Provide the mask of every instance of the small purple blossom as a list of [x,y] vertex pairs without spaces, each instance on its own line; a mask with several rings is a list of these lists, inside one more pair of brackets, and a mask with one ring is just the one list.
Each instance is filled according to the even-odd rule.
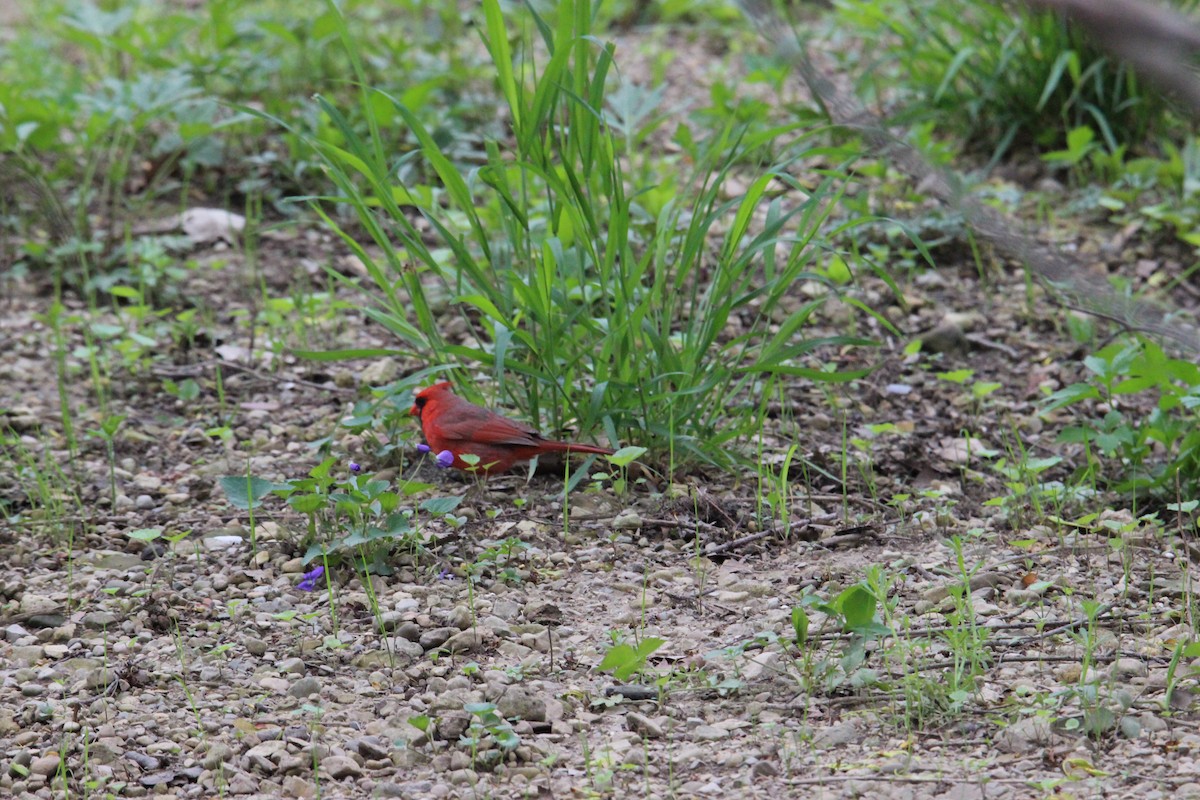
[[416,448],[418,453],[422,454],[426,454],[432,451],[429,445],[422,443],[418,444]]
[[312,591],[316,588],[318,580],[323,576],[325,569],[323,566],[318,566],[305,573],[301,581],[297,584],[297,588],[302,591],[308,592]]
[[455,458],[454,454],[449,450],[443,450],[436,455],[436,463],[439,468],[446,469],[453,465]]
[[362,470],[362,466],[356,462],[350,462],[349,467],[350,472],[358,473]]

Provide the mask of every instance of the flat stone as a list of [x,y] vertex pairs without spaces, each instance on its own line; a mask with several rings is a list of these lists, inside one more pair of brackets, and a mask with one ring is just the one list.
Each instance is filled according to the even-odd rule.
[[1028,753],[1040,750],[1045,747],[1051,742],[1053,735],[1052,727],[1048,720],[1037,717],[1029,717],[1019,721],[1001,731],[995,738],[996,746],[1002,750],[1012,753]]
[[52,753],[45,756],[33,759],[29,766],[29,770],[31,774],[48,777],[58,772],[61,762],[60,756],[56,753]]
[[259,680],[259,685],[271,692],[281,694],[287,692],[291,685],[286,679],[274,676],[265,676]]
[[388,758],[391,751],[389,744],[383,737],[375,736],[367,736],[347,742],[346,747],[355,749],[364,759],[381,760]]
[[321,681],[315,677],[310,676],[302,678],[294,683],[288,691],[288,695],[302,699],[314,694],[319,694],[322,687]]
[[316,797],[316,789],[315,785],[296,775],[290,775],[285,777],[282,783],[283,795],[289,798],[296,798],[300,800],[305,800]]
[[507,719],[519,719],[531,722],[544,722],[547,718],[547,711],[545,701],[525,687],[519,686],[511,686],[499,696],[496,702],[498,714]]
[[714,741],[721,740],[729,737],[729,732],[711,725],[699,725],[691,731],[692,737],[699,740]]
[[82,624],[87,628],[97,630],[101,630],[112,627],[118,623],[118,618],[114,613],[101,610],[85,613],[82,619]]
[[362,768],[351,758],[344,756],[329,756],[320,760],[320,768],[326,772],[332,778],[336,780],[353,777],[359,777],[362,773]]
[[422,633],[419,640],[421,647],[426,651],[440,647],[445,643],[453,636],[459,632],[459,628],[449,627],[440,627]]
[[291,657],[278,662],[277,668],[281,674],[292,674],[303,675],[306,671],[306,666],[303,660],[296,657]]
[[494,634],[486,629],[468,629],[460,632],[451,637],[445,644],[445,649],[454,654],[474,652],[482,647]]
[[636,712],[629,712],[625,718],[625,722],[627,729],[647,738],[656,739],[662,738],[664,734],[662,727],[657,723],[648,717]]
[[813,737],[812,745],[819,749],[829,749],[858,740],[862,735],[859,726],[851,722],[843,722],[818,730]]

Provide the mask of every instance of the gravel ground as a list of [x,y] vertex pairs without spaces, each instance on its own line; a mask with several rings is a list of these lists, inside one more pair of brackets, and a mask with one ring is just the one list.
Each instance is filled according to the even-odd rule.
[[[336,424],[369,389],[423,365],[391,362],[308,363],[270,354],[298,342],[251,342],[244,326],[262,275],[276,293],[308,280],[319,262],[347,263],[331,238],[313,229],[263,239],[253,275],[238,253],[204,244],[184,291],[212,312],[195,343],[113,373],[101,414],[85,357],[74,351],[64,392],[78,431],[97,428],[107,414],[124,415],[111,468],[103,439],[83,436],[78,458],[68,458],[42,285],[13,282],[0,319],[0,421],[16,432],[12,474],[0,476],[0,499],[23,519],[0,530],[0,795],[15,797],[445,797],[856,798],[1200,797],[1195,666],[1176,646],[1193,638],[1192,547],[1182,525],[1136,518],[1121,502],[1097,496],[1080,505],[1101,515],[1074,525],[1082,510],[1034,508],[977,456],[983,447],[1065,457],[1041,479],[1067,479],[1079,453],[1054,442],[1064,418],[1038,416],[1040,398],[1077,378],[1079,351],[1062,330],[1061,313],[1027,301],[1023,276],[997,269],[983,289],[967,252],[939,251],[944,268],[903,279],[903,302],[867,279],[849,291],[927,345],[921,357],[906,355],[903,340],[859,322],[884,344],[873,375],[833,393],[798,382],[762,442],[772,464],[794,443],[807,468],[791,474],[786,525],[763,531],[753,516],[761,501],[758,476],[693,473],[637,484],[623,497],[606,490],[575,492],[565,519],[556,474],[500,477],[483,489],[428,470],[432,497],[462,495],[458,524],[435,518],[421,531],[421,547],[393,553],[390,575],[365,579],[345,567],[333,569],[303,591],[305,520],[274,502],[250,517],[227,502],[216,479],[246,473],[277,481],[301,478],[321,459],[308,444],[329,437],[342,474],[352,459],[392,483],[414,468],[373,462],[367,442]],[[875,614],[891,633],[866,640],[845,634],[829,603],[864,579],[887,601]],[[307,347],[387,346],[385,335],[351,308],[304,326]],[[611,646],[662,639],[640,671],[620,679],[598,667]],[[967,368],[1001,387],[983,401],[935,373]],[[832,302],[819,321],[828,334],[845,333],[849,307]],[[199,381],[202,394],[186,402],[163,391],[164,379]],[[806,647],[794,646],[793,609],[804,604],[811,619]],[[857,439],[846,483],[837,481],[848,436]],[[1111,233],[1088,230],[1077,236],[1083,248]],[[705,63],[703,49],[671,68]],[[75,324],[68,349],[86,344]],[[229,438],[206,434],[224,421]]]

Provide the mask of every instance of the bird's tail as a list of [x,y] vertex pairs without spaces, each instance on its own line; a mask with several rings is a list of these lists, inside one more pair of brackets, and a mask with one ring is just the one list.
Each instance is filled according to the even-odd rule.
[[601,455],[612,455],[615,451],[611,449],[593,445],[559,441],[548,441],[541,444],[543,449],[549,451],[584,453],[589,453]]

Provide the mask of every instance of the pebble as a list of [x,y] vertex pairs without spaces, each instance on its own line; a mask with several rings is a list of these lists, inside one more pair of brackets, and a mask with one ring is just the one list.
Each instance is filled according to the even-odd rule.
[[381,760],[387,758],[390,753],[391,749],[386,740],[377,736],[367,736],[358,739],[347,741],[346,746],[355,750],[366,759]]
[[448,641],[451,637],[459,632],[459,628],[449,627],[440,627],[425,632],[420,635],[419,642],[424,651],[428,651],[440,647]]
[[291,685],[286,679],[274,676],[265,676],[259,680],[259,685],[270,692],[277,693],[285,693],[290,689]]
[[533,722],[544,722],[547,718],[547,707],[544,700],[525,687],[519,686],[508,687],[496,702],[497,710],[500,715],[506,719],[518,719]]
[[34,775],[38,775],[46,777],[53,775],[58,772],[61,762],[61,757],[56,753],[50,753],[50,754],[34,759],[29,763],[29,772]]
[[627,729],[642,736],[652,739],[658,739],[663,738],[664,732],[661,725],[647,717],[637,712],[630,712],[625,716],[625,721]]
[[296,657],[287,658],[277,663],[277,669],[282,674],[292,674],[303,675],[306,671],[306,666],[303,659]]
[[700,725],[691,730],[691,734],[693,738],[700,740],[714,741],[724,739],[729,737],[729,731],[709,725]]
[[352,777],[357,777],[362,774],[362,768],[352,758],[334,755],[326,757],[320,761],[320,767],[332,778],[336,780]]
[[995,739],[997,747],[1011,753],[1028,753],[1040,750],[1050,743],[1053,733],[1050,722],[1040,717],[1027,717],[1001,730]]
[[481,629],[470,629],[459,632],[445,642],[445,649],[454,654],[470,653],[476,651],[483,645],[487,638],[485,634],[491,632]]
[[819,749],[829,749],[858,740],[863,736],[859,726],[852,722],[842,722],[820,729],[814,734],[812,742],[813,746]]
[[314,694],[320,694],[322,687],[322,683],[317,677],[308,676],[300,679],[295,682],[287,692],[290,696],[302,699]]

